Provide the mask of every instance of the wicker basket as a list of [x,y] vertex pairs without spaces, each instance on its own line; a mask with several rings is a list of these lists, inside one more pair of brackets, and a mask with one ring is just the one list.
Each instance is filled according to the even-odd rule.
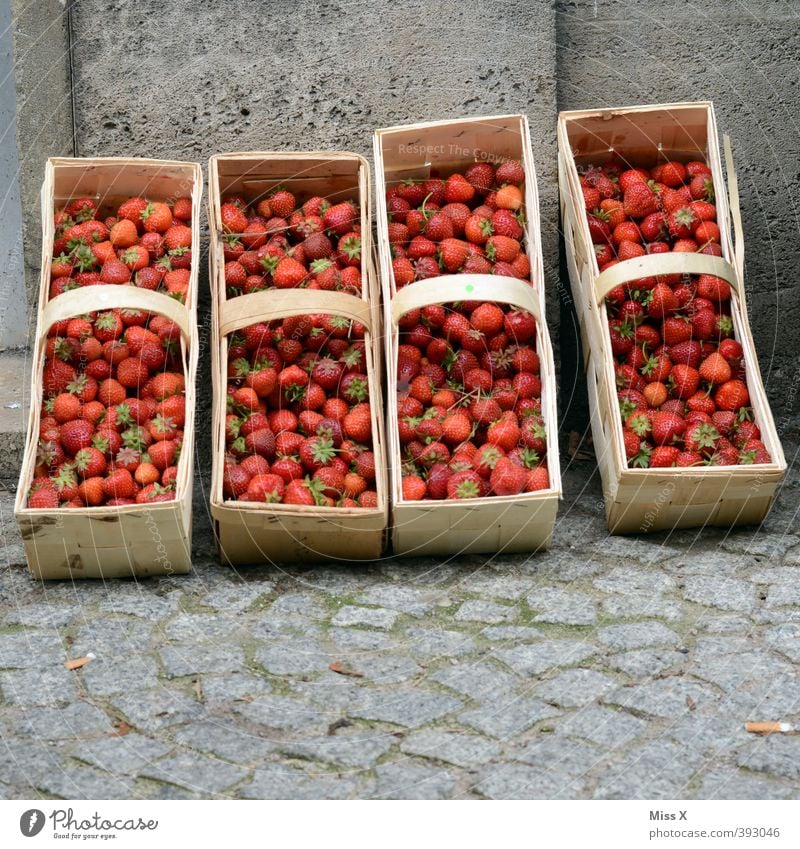
[[[551,345],[545,321],[544,282],[540,240],[538,195],[527,120],[522,114],[419,124],[377,130],[374,137],[379,253],[385,314],[387,375],[387,426],[393,508],[392,542],[395,553],[403,555],[446,555],[464,553],[529,552],[545,548],[550,544],[561,491],[560,467],[558,455],[555,375]],[[402,495],[400,442],[397,427],[397,320],[411,308],[464,299],[467,292],[470,300],[482,299],[515,305],[532,313],[538,322],[537,347],[541,362],[543,415],[546,422],[550,487],[545,490],[513,496],[479,498],[466,501],[406,501]],[[487,275],[448,275],[410,284],[398,292],[393,279],[385,197],[387,182],[408,179],[427,179],[433,167],[444,177],[482,157],[496,162],[510,157],[522,161],[526,172],[525,195],[527,249],[531,263],[533,286],[517,280]]]
[[[165,294],[126,286],[96,286],[73,290],[48,300],[54,229],[54,207],[76,196],[91,196],[110,207],[135,194],[162,201],[191,196],[193,204],[192,245],[199,245],[199,212],[202,195],[202,174],[199,164],[141,159],[50,159],[47,164],[42,192],[43,238],[42,267],[30,400],[29,428],[15,504],[15,514],[22,535],[28,564],[34,577],[46,579],[103,578],[187,573],[191,567],[191,535],[195,390],[198,345],[196,319],[198,262],[193,263],[186,307]],[[174,501],[153,504],[49,510],[32,509],[25,506],[35,467],[43,387],[44,349],[49,329],[56,321],[97,310],[116,308],[138,309],[164,314],[181,328],[181,350],[186,383],[186,418]]]
[[[210,276],[212,292],[212,374],[214,393],[212,424],[213,452],[211,507],[220,557],[231,565],[264,562],[350,561],[376,559],[383,553],[388,519],[388,490],[383,430],[380,378],[380,315],[377,284],[371,260],[371,218],[369,169],[365,160],[356,154],[340,152],[257,153],[217,154],[210,159]],[[255,504],[224,499],[222,489],[225,442],[227,335],[252,323],[311,313],[330,313],[353,318],[369,329],[365,335],[378,501],[377,508],[302,507],[282,504]],[[279,184],[302,199],[317,194],[329,197],[358,197],[361,208],[363,298],[343,293],[299,289],[266,291],[226,298],[222,236],[219,225],[220,197],[236,192],[251,200]]]
[[[593,439],[602,478],[609,530],[622,534],[711,525],[726,527],[763,521],[786,472],[786,464],[762,382],[746,311],[743,268],[744,248],[736,178],[727,137],[725,146],[729,196],[725,190],[713,105],[707,102],[581,111],[561,112],[558,129],[561,208],[569,276],[580,323],[589,394]],[[625,456],[604,296],[616,285],[651,274],[712,274],[728,281],[732,288],[731,311],[735,337],[742,344],[752,409],[772,461],[768,464],[655,469],[629,469]],[[651,164],[656,155],[683,161],[705,158],[713,173],[723,257],[686,253],[669,253],[646,256],[620,263],[600,274],[589,232],[577,166],[605,161],[614,152],[633,165]]]

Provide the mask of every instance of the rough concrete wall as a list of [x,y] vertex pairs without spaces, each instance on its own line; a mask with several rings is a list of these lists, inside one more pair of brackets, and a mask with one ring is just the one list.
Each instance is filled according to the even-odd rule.
[[785,428],[789,416],[800,412],[800,373],[797,352],[800,341],[800,288],[798,284],[799,178],[800,140],[797,115],[800,44],[800,6],[791,0],[768,2],[692,3],[679,0],[639,3],[605,0],[557,3],[558,104],[561,109],[713,99],[720,131],[731,136],[737,168],[745,228],[748,304],[763,376],[780,425]]
[[547,0],[486,4],[481,15],[464,3],[317,2],[285,3],[267,0],[194,5],[189,16],[183,4],[108,2],[104,0],[80,0],[74,12],[76,116],[80,155],[121,154],[206,160],[214,152],[254,149],[351,149],[371,157],[373,129],[412,121],[525,111],[530,117],[547,227],[545,252],[552,270],[557,249],[554,135],[555,95],[554,9]]
[[24,278],[23,242],[18,174],[18,157],[16,133],[16,96],[13,69],[13,54],[11,28],[11,12],[8,5],[0,4],[0,187],[0,266],[3,270],[4,282],[0,292],[0,348],[25,346],[26,340],[26,296]]
[[39,197],[46,159],[51,156],[69,156],[73,154],[73,133],[69,65],[68,23],[64,0],[11,0],[17,104],[17,140],[19,152],[20,182],[25,250],[25,273],[29,310],[33,316],[38,297],[41,243],[41,219]]
[[[193,3],[189,15],[185,5],[143,0],[137,3],[82,0],[75,5],[73,25],[76,123],[79,154],[171,157],[203,162],[214,152],[261,149],[350,149],[372,158],[372,133],[375,128],[417,121],[517,112],[528,113],[542,199],[545,261],[550,282],[556,282],[558,249],[555,124],[555,10],[549,0],[517,0],[484,6],[478,15],[474,6],[458,2],[304,2],[288,4],[271,0]],[[551,326],[557,326],[557,309],[553,301]],[[201,409],[209,402],[201,393]]]

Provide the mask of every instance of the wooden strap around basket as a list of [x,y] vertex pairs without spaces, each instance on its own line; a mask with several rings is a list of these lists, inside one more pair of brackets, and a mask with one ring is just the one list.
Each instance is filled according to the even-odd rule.
[[744,237],[737,177],[735,170],[730,139],[729,135],[723,135],[723,143],[727,177],[730,214],[733,222],[734,234],[734,261],[740,280],[744,281]]
[[669,252],[638,257],[621,262],[603,271],[595,280],[595,293],[597,301],[600,304],[611,290],[622,284],[645,277],[674,274],[709,274],[726,280],[737,294],[739,290],[739,279],[735,268],[725,259],[707,254],[683,252]]
[[39,326],[41,338],[46,337],[51,326],[58,321],[93,312],[111,309],[131,309],[157,313],[165,316],[178,326],[185,341],[190,342],[192,331],[192,321],[190,311],[175,299],[165,294],[129,285],[92,285],[71,290],[59,295],[51,300],[44,308]]
[[399,290],[392,300],[391,307],[392,320],[396,326],[401,317],[409,311],[433,304],[461,301],[484,301],[506,303],[523,308],[533,315],[537,323],[541,323],[540,309],[536,293],[530,284],[514,278],[493,275],[461,274],[431,278],[410,284]]
[[363,299],[343,292],[302,289],[291,289],[279,290],[271,289],[236,297],[229,300],[222,306],[219,332],[222,337],[251,324],[293,316],[317,313],[340,315],[359,322],[370,332],[372,323],[369,305]]

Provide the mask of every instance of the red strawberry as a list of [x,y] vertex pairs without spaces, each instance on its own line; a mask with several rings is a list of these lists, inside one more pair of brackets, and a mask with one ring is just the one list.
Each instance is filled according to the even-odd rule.
[[700,454],[711,455],[714,451],[720,438],[720,434],[714,425],[709,423],[694,423],[687,426],[684,436],[684,444],[687,451]]
[[499,185],[509,184],[515,186],[521,186],[525,179],[525,175],[523,167],[519,161],[510,159],[501,163],[497,168],[495,174],[495,182]]
[[734,379],[724,383],[717,388],[714,394],[714,401],[718,409],[736,411],[748,405],[750,399],[748,390],[746,385],[742,380]]
[[490,475],[490,486],[495,495],[502,496],[515,495],[521,493],[525,488],[528,478],[527,470],[515,464],[508,457],[501,457],[497,461]]
[[634,218],[643,218],[658,211],[658,198],[652,187],[642,180],[637,180],[624,190],[623,205],[625,214]]
[[143,222],[145,231],[152,232],[164,233],[171,227],[173,218],[172,212],[167,204],[160,202],[150,202],[140,214],[140,218]]
[[678,447],[672,446],[659,446],[654,448],[649,457],[649,467],[656,468],[670,467],[675,465],[681,453]]
[[672,385],[672,391],[676,398],[682,399],[686,399],[694,395],[697,390],[700,380],[700,375],[697,369],[687,365],[677,364],[673,368],[670,374],[670,382]]
[[653,418],[652,425],[652,440],[658,445],[663,445],[674,442],[683,434],[686,429],[686,423],[681,417],[672,413],[664,412],[657,412]]
[[719,385],[727,382],[732,376],[732,371],[728,362],[720,353],[716,352],[709,355],[702,363],[699,370],[700,375],[702,379],[713,385]]

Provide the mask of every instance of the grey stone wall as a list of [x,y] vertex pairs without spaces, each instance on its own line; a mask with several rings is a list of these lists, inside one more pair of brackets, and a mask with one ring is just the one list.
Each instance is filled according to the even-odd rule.
[[[748,289],[753,328],[770,397],[781,415],[800,411],[800,375],[797,358],[800,293],[795,283],[798,261],[797,165],[800,142],[797,118],[798,7],[794,1],[714,3],[699,6],[673,0],[657,2],[512,0],[503,3],[423,2],[279,2],[271,0],[181,3],[76,0],[71,4],[76,146],[77,154],[171,157],[205,162],[213,152],[250,149],[353,149],[370,157],[373,128],[412,121],[519,111],[529,114],[542,203],[542,222],[551,332],[558,345],[558,224],[555,128],[557,109],[712,98],[716,104],[720,126],[734,141],[746,221]],[[18,135],[23,152],[52,138],[52,153],[64,152],[66,110],[36,125],[25,103]],[[62,38],[58,17],[61,3],[40,3],[50,38]],[[29,213],[31,186],[40,177],[41,156],[24,156],[33,176],[23,188],[23,201]],[[39,64],[52,76],[69,68],[57,50]],[[27,92],[38,79],[27,62],[27,76],[18,74],[19,91]],[[39,262],[33,222],[26,237],[33,263]],[[15,3],[16,15],[28,7]]]
[[559,0],[557,7],[557,95],[560,109],[571,109],[713,99],[720,133],[730,134],[739,182],[745,230],[747,295],[750,317],[765,385],[784,434],[790,416],[800,413],[800,307],[799,194],[800,131],[797,112],[800,93],[800,6],[792,0],[690,3],[675,0],[631,3],[619,0]]
[[35,319],[41,254],[41,218],[39,196],[47,157],[74,155],[68,19],[65,2],[58,0],[11,0],[15,78],[17,102],[17,135],[22,218],[25,247],[25,276],[31,317]]

